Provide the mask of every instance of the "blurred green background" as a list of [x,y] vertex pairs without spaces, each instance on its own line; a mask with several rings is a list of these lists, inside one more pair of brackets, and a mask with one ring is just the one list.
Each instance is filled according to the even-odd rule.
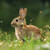
[[[50,0],[0,0],[0,29],[4,30],[2,31],[7,31],[15,29],[11,27],[11,24],[10,24],[13,19],[14,18],[19,16],[19,9],[22,8],[27,8],[28,10],[26,18],[27,24],[31,24],[30,23],[34,25],[39,27],[40,28],[46,25],[50,25]],[[29,21],[32,20],[32,22]]]

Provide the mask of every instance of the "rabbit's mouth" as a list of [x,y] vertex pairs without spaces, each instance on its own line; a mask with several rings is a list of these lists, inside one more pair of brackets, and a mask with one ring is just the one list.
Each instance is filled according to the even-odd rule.
[[14,27],[23,27],[25,25],[18,25],[13,24],[13,25],[10,26]]
[[11,25],[13,27],[17,27],[15,25]]

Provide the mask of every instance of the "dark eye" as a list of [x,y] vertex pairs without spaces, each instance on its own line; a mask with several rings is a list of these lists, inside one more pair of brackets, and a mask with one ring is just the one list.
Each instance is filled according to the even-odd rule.
[[18,21],[18,19],[15,20]]

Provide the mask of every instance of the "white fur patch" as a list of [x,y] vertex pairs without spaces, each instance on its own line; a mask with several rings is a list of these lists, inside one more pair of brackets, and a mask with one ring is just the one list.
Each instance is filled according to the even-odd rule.
[[15,28],[15,36],[16,36],[19,41],[20,39],[18,28]]

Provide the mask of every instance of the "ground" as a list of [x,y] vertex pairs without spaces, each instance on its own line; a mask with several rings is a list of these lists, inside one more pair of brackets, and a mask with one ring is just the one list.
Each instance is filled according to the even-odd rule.
[[[50,31],[47,32],[47,34],[46,34],[46,39],[44,41],[43,40],[41,41],[40,40],[36,40],[34,39],[33,41],[31,37],[31,40],[28,41],[27,38],[25,38],[26,40],[24,43],[20,41],[17,40],[14,34],[14,32],[11,32],[11,33],[10,32],[9,33],[7,32],[0,31],[0,50],[50,50]],[[12,33],[12,34],[11,34]]]

